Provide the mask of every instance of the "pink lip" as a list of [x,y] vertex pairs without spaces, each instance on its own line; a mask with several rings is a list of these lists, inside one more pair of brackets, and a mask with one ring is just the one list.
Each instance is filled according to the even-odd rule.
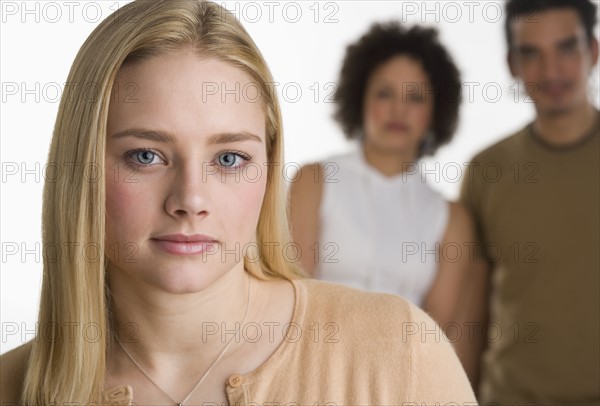
[[401,123],[392,122],[387,124],[386,127],[388,130],[397,131],[403,131],[403,132],[407,131],[408,127],[405,125]]
[[151,240],[163,250],[168,253],[176,255],[197,255],[212,249],[218,242],[218,241],[209,236],[198,234],[191,235],[176,234],[172,235],[165,235],[151,238]]
[[214,242],[217,240],[210,236],[199,234],[188,235],[180,234],[174,234],[170,235],[166,235],[154,237],[151,239],[168,241],[183,242]]

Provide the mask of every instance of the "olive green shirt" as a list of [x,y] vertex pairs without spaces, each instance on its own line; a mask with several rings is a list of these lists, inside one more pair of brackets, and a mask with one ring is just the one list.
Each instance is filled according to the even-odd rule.
[[578,144],[561,149],[546,144],[531,131],[531,125],[481,152],[472,161],[463,181],[461,200],[474,216],[479,235],[480,246],[492,266],[490,308],[486,350],[483,357],[480,390],[480,403],[543,405],[600,405],[600,217],[600,119],[592,130]]

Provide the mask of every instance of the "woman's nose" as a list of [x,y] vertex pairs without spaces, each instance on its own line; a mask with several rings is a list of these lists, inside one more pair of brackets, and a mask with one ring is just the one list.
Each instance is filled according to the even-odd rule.
[[201,166],[197,165],[187,167],[182,169],[176,173],[168,190],[169,190],[165,203],[165,209],[169,215],[175,217],[205,215],[209,212],[211,178],[210,173],[210,164],[206,163]]

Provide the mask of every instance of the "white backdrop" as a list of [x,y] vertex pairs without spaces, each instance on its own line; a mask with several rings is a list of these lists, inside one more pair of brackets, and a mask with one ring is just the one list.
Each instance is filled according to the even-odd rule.
[[[533,118],[533,108],[517,90],[518,86],[506,68],[502,1],[315,1],[219,2],[235,13],[258,44],[273,73],[282,105],[285,128],[286,161],[301,164],[346,150],[349,146],[331,117],[333,106],[328,100],[332,94],[346,46],[364,33],[373,22],[395,19],[408,23],[438,27],[442,42],[451,52],[462,73],[464,101],[462,105],[460,125],[453,141],[424,163],[424,168],[432,171],[428,179],[432,186],[450,199],[458,197],[460,168],[478,151],[520,128]],[[0,352],[5,352],[33,338],[41,285],[41,207],[44,167],[59,100],[71,64],[78,49],[97,24],[128,1],[1,1],[0,78],[2,89],[0,132],[2,170],[0,228],[2,247],[0,294],[2,333]],[[590,98],[599,106],[597,69],[591,77]]]

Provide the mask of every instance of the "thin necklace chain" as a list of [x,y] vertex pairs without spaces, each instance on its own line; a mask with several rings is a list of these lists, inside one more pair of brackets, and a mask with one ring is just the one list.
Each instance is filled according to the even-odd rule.
[[[213,368],[221,359],[231,344],[235,335],[229,339],[226,345],[195,385],[187,395],[180,403],[176,401],[157,384],[134,358],[115,335],[115,338],[117,342],[130,359],[152,384],[174,403],[175,405],[184,406],[194,392],[201,384],[209,374]],[[252,276],[249,277],[247,300],[245,313],[240,326],[242,328],[248,313],[252,280]]]

